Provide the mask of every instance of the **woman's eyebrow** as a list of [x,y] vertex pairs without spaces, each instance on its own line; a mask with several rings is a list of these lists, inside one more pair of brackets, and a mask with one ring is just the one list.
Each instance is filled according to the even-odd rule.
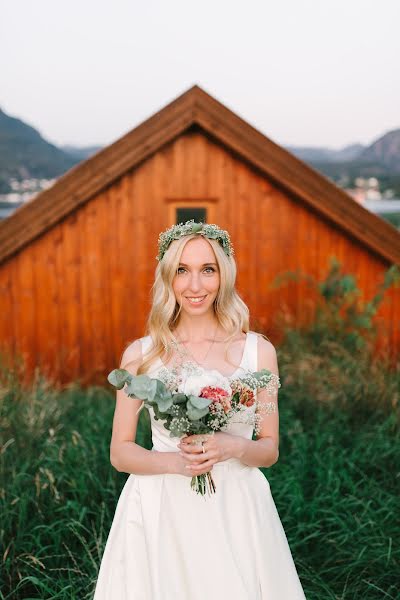
[[[200,266],[217,266],[216,263],[209,262],[211,263],[205,263],[202,265]],[[179,263],[180,266],[187,266],[185,267],[190,266],[184,263]]]

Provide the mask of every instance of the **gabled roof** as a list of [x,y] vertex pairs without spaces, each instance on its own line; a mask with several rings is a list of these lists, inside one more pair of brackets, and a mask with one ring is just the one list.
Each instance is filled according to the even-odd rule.
[[175,100],[117,141],[71,169],[57,180],[55,184],[18,209],[7,219],[0,222],[0,264],[125,173],[136,166],[162,147],[193,126],[198,126],[208,135],[244,160],[290,194],[298,198],[329,219],[389,262],[400,263],[400,234],[396,228],[366,209],[328,179],[286,150],[269,139],[199,87],[194,86]]

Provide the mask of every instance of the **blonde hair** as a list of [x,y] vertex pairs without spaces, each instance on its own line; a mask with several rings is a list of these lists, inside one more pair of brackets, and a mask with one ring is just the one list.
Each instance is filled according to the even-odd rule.
[[[175,340],[172,331],[179,323],[181,307],[176,300],[172,285],[185,245],[192,239],[199,237],[198,234],[192,234],[173,241],[156,267],[154,283],[152,287],[152,306],[148,318],[146,330],[146,335],[150,335],[152,339],[152,346],[138,369],[137,374],[145,373],[154,360],[162,356],[165,352],[171,341]],[[230,341],[239,333],[249,331],[249,309],[239,295],[235,288],[237,269],[233,256],[228,257],[219,243],[213,239],[205,238],[213,248],[220,273],[220,286],[214,302],[215,315],[219,324],[228,334],[226,340],[225,357]]]

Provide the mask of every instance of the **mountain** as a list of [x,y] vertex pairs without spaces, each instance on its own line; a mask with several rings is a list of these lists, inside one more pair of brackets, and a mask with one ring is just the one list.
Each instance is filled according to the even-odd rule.
[[348,163],[349,169],[354,166],[363,168],[361,170],[372,168],[376,174],[400,174],[400,128],[386,133],[368,146],[364,146],[360,144],[355,144],[347,146],[339,150],[333,150],[322,147],[300,147],[290,146],[286,148],[305,162],[309,162],[316,166],[319,164],[325,165],[331,163],[337,163],[342,166],[344,163]]
[[80,161],[88,158],[102,149],[102,146],[98,146],[78,147],[70,145],[65,145],[60,147],[61,150],[75,158]]
[[325,148],[305,147],[292,147],[286,148],[309,164],[342,187],[353,187],[355,178],[360,177],[368,178],[373,177],[378,178],[381,193],[390,190],[396,197],[400,197],[400,128],[386,133],[368,146],[363,146],[359,144],[350,145],[336,151]]
[[18,180],[33,178],[41,178],[50,179],[58,177],[80,160],[64,152],[54,145],[43,139],[39,132],[19,119],[10,116],[0,109],[0,192],[9,190],[9,181],[12,177]]
[[318,163],[319,162],[340,162],[357,159],[366,147],[360,144],[353,144],[338,150],[335,150],[322,147],[301,147],[289,146],[285,148],[302,160],[306,162]]
[[379,163],[392,173],[400,174],[400,129],[396,129],[385,134],[368,147],[363,150],[359,157],[362,162]]
[[[13,178],[20,180],[31,178],[36,179],[52,179],[58,177],[77,163],[91,156],[102,148],[98,146],[83,147],[65,146],[59,148],[45,140],[37,130],[18,119],[8,115],[0,109],[0,194],[11,191],[9,181]],[[289,146],[285,148],[324,174],[340,186],[351,187],[356,177],[377,177],[382,192],[388,189],[393,190],[396,196],[400,196],[400,128],[386,133],[370,145],[352,144],[337,150],[321,147],[303,147]]]

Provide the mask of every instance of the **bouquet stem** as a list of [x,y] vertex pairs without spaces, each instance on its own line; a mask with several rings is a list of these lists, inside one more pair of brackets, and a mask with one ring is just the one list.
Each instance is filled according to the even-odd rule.
[[215,483],[212,477],[211,472],[206,472],[208,473],[197,475],[192,477],[191,482],[191,488],[198,494],[204,496],[207,491],[209,496],[213,493],[215,493],[216,489]]

